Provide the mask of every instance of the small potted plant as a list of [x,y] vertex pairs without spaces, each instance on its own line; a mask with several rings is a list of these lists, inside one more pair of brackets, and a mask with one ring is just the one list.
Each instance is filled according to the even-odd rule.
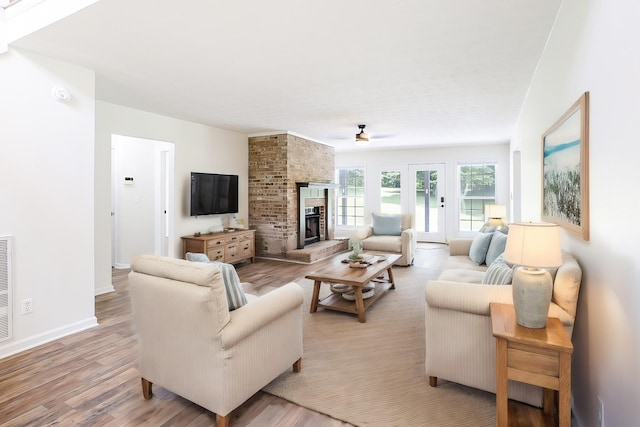
[[361,264],[359,263],[363,260],[362,251],[362,245],[360,241],[350,241],[352,252],[349,254],[348,259],[351,264]]

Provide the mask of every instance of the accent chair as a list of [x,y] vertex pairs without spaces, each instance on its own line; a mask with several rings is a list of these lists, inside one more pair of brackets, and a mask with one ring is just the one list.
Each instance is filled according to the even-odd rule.
[[138,334],[140,354],[139,366],[144,399],[152,398],[152,383],[157,384],[215,413],[217,427],[228,427],[231,412],[291,366],[296,373],[300,371],[303,351],[302,334],[302,315],[303,291],[296,283],[289,283],[259,296],[246,294],[246,304],[230,311],[223,277],[217,265],[149,255],[133,257],[129,279],[134,322]]

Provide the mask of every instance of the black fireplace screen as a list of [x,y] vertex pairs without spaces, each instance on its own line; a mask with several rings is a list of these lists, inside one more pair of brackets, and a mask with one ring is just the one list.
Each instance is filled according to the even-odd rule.
[[305,208],[305,245],[316,242],[320,240],[320,207],[312,207],[308,208]]

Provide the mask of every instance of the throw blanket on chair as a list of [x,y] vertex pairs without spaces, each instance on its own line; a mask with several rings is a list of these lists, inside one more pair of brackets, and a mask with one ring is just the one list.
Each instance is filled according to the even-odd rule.
[[229,310],[232,311],[246,304],[247,303],[247,299],[234,266],[233,265],[216,261],[211,262],[205,253],[195,253],[187,252],[185,257],[187,261],[198,262],[202,262],[215,264],[220,270],[225,286]]

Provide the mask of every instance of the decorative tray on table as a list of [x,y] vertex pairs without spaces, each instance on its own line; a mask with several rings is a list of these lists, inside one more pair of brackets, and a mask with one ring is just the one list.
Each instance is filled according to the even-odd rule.
[[344,263],[349,263],[349,266],[353,268],[365,268],[369,266],[385,259],[385,257],[376,255],[362,255],[359,259],[355,260],[346,258],[341,261]]

